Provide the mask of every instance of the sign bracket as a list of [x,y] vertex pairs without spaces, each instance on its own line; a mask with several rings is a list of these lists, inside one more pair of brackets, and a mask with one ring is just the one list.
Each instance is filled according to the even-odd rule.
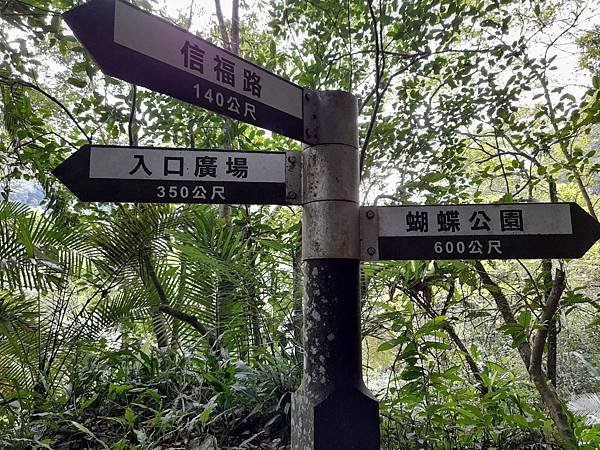
[[302,195],[302,174],[301,153],[294,151],[287,151],[286,154],[285,180],[286,188],[286,203],[292,205],[301,205],[303,200]]
[[319,119],[318,115],[319,105],[319,97],[316,91],[304,88],[303,95],[303,112],[304,134],[303,142],[310,144],[316,144],[319,139]]
[[362,206],[364,207],[360,207],[360,218],[359,222],[360,230],[360,252],[362,261],[373,261],[379,259],[379,245],[378,241],[379,235],[379,217],[377,207]]

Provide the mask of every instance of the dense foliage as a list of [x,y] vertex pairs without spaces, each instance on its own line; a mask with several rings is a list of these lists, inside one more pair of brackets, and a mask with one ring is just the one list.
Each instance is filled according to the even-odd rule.
[[[300,150],[300,144],[103,75],[60,18],[61,13],[82,2],[71,0],[10,0],[0,2],[0,392],[0,447],[14,449],[286,448],[289,443],[290,395],[299,385],[302,371],[300,209],[290,207],[92,204],[81,203],[54,178],[50,171],[83,144],[129,144],[255,150]],[[572,201],[597,218],[600,195],[600,88],[598,23],[592,3],[576,0],[414,0],[233,2],[233,16],[204,21],[198,2],[183,3],[179,11],[154,0],[137,0],[137,4],[308,88],[350,90],[359,100],[361,187],[365,205]],[[365,375],[368,386],[380,401],[383,448],[600,448],[600,252],[597,244],[582,260],[376,262],[361,266]]]

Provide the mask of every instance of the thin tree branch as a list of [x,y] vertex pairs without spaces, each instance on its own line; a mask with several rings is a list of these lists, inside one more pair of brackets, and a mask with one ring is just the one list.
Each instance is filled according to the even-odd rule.
[[158,310],[175,318],[179,320],[187,323],[202,334],[207,336],[211,341],[212,339],[207,328],[199,321],[197,317],[179,310],[172,307],[167,304],[162,303],[158,305]]
[[169,302],[168,298],[157,275],[149,255],[147,251],[142,251],[142,258],[147,270],[147,272],[157,292],[158,296],[160,300],[160,304],[168,304]]
[[[167,334],[166,323],[158,306],[152,305],[151,309],[152,313],[152,321],[159,349],[160,348],[165,348],[169,346],[169,339]],[[157,275],[153,265],[148,251],[142,251],[142,255],[141,255],[145,268],[158,295],[160,303],[158,304],[169,304],[168,298]]]
[[128,123],[128,127],[129,145],[132,146],[138,146],[138,140],[137,133],[134,133],[134,128],[133,130],[136,115],[137,101],[137,87],[134,83],[132,86],[132,98],[129,119]]
[[[481,372],[477,364],[460,338],[450,323],[446,321],[442,327],[459,350],[462,352],[473,375],[477,380],[479,384],[477,388],[483,396],[488,393],[488,389],[482,377]],[[423,295],[428,301],[421,299],[417,292],[409,291],[407,293],[420,307],[424,309],[427,315],[432,319],[434,319],[440,315],[431,307],[433,294],[432,294],[430,285],[425,282],[419,285],[419,290],[423,292]]]
[[549,324],[553,319],[558,308],[559,302],[566,285],[565,280],[565,272],[557,268],[552,288],[543,309],[543,313],[540,321],[541,324],[535,337],[531,353],[531,359],[529,367],[529,372],[540,371]]
[[[54,11],[38,6],[30,4],[21,0],[13,0],[13,2],[21,4],[21,5],[29,7],[49,14],[50,15],[61,15],[61,13],[56,11]],[[7,4],[12,2],[10,2],[7,2]]]
[[38,86],[32,83],[22,80],[14,79],[10,79],[1,75],[0,76],[0,81],[10,86],[13,84],[16,84],[33,89],[46,97],[60,107],[64,111],[79,130],[85,137],[88,142],[91,143],[91,138],[80,125],[71,112],[67,109],[65,105],[56,98]]
[[[484,288],[488,291],[494,300],[506,324],[516,324],[518,323],[513,313],[509,303],[498,284],[492,280],[490,276],[480,261],[475,261],[475,267],[483,283]],[[526,367],[530,367],[531,355],[531,348],[527,340],[523,340],[518,345],[518,351]],[[516,340],[517,336],[514,332],[511,337]]]
[[18,150],[22,148],[32,144],[36,142],[42,138],[46,136],[51,135],[55,136],[66,143],[70,146],[77,150],[78,148],[71,142],[67,139],[57,133],[52,131],[48,131],[26,142],[13,147],[11,146],[14,150]]
[[239,54],[240,40],[239,33],[240,35],[240,31],[239,10],[239,0],[232,0],[232,12],[231,35],[231,52],[237,55]]
[[226,49],[231,50],[231,46],[222,10],[220,0],[215,0],[215,5],[217,18],[219,23],[219,28],[224,45]]
[[379,36],[377,20],[374,13],[372,0],[368,0],[369,11],[373,28],[373,34],[375,38],[375,85],[373,90],[375,97],[375,102],[366,135],[360,152],[359,163],[359,172],[361,179],[363,172],[366,156],[366,151],[368,147],[382,100],[382,95],[380,91],[380,86],[382,75],[383,75],[380,60],[381,44]]

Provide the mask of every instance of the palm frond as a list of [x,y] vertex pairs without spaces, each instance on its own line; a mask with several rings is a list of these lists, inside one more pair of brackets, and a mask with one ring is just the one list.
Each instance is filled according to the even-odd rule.
[[120,277],[139,273],[141,255],[149,249],[153,249],[158,252],[168,249],[168,239],[170,234],[177,226],[181,220],[179,212],[169,205],[148,205],[129,209],[118,210],[110,223],[104,223],[96,227],[91,237],[93,243],[102,255],[102,260],[98,262],[107,277]]
[[586,418],[586,423],[591,426],[591,425],[600,424],[600,393],[587,393],[578,396],[568,402],[568,407],[571,412]]
[[48,218],[23,205],[5,201],[0,203],[0,286],[13,290],[20,289],[34,289],[40,291],[48,291],[52,289],[60,289],[64,284],[67,276],[79,276],[90,271],[95,257],[94,250],[89,244],[87,238],[87,231],[85,227],[74,227],[57,218]]
[[[186,268],[185,292],[179,294],[179,307],[184,311],[195,316],[212,332],[214,337],[221,340],[221,345],[239,353],[247,353],[252,329],[247,306],[248,287],[255,283],[257,274],[249,265],[251,248],[242,228],[238,226],[228,226],[214,215],[203,209],[198,209],[189,214],[183,230],[175,234],[175,254]],[[181,332],[181,345],[196,345],[197,336],[185,327]]]

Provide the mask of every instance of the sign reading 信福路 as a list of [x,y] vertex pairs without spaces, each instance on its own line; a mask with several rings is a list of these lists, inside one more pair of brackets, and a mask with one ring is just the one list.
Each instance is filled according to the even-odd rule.
[[284,152],[250,152],[190,149],[174,149],[134,147],[92,146],[86,145],[76,152],[52,172],[82,201],[122,202],[198,203],[275,204],[293,204],[299,201],[298,193],[300,170],[292,151],[288,158]]
[[104,73],[239,120],[306,142],[308,138],[304,134],[303,109],[303,89],[298,86],[271,73],[164,20],[121,0],[92,0],[65,13],[64,18],[77,37],[94,58]]
[[600,236],[600,224],[574,203],[533,203],[525,204],[448,205],[381,207],[376,208],[368,207],[361,208],[361,255],[363,260],[460,259],[517,259],[540,258],[574,258],[582,256]]

